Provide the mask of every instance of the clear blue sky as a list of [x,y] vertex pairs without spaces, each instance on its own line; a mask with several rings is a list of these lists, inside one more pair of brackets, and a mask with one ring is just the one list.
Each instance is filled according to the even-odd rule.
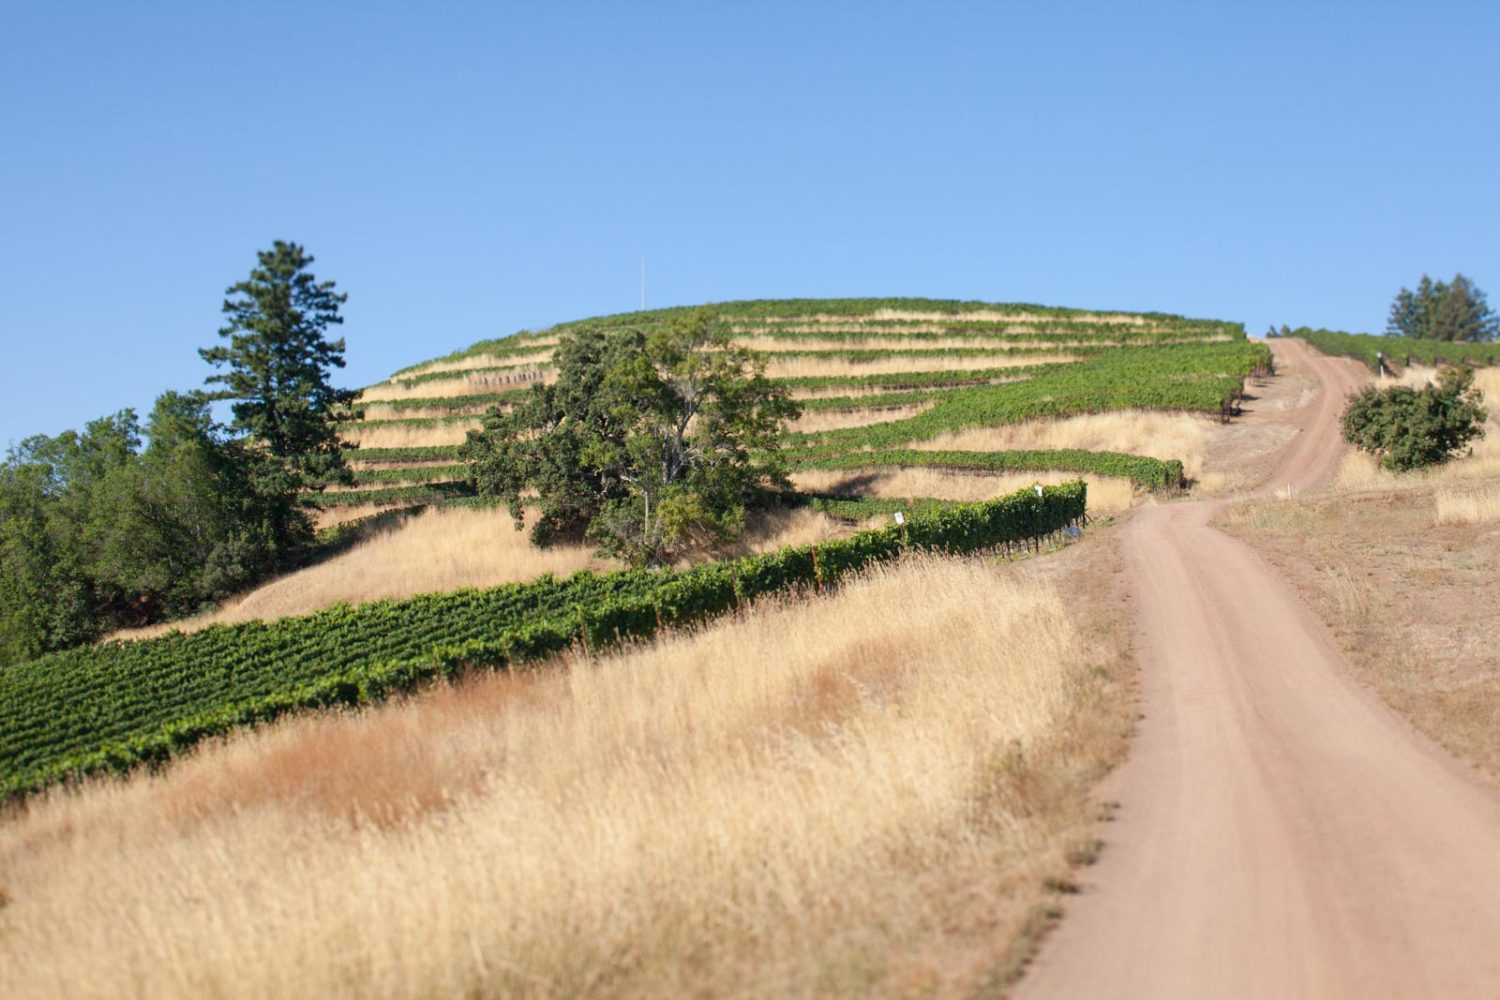
[[314,271],[347,291],[348,385],[365,385],[402,366],[488,337],[637,305],[639,258],[647,257],[650,305],[783,296],[916,295],[1166,311],[1239,320],[1258,333],[1270,322],[1377,330],[1399,285],[1462,270],[1500,298],[1498,12],[1492,3],[1037,4],[683,4],[89,3],[9,1],[0,8],[0,313],[6,375],[0,395],[0,446],[132,405],[144,412],[160,389],[195,387],[207,371],[194,349],[214,343],[223,293],[275,238],[300,241],[318,258]]

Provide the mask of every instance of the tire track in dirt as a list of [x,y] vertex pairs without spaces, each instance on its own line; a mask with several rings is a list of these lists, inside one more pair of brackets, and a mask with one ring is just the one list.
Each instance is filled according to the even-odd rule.
[[[1145,715],[1131,759],[1108,782],[1103,792],[1121,804],[1103,857],[1017,990],[1022,997],[1500,997],[1500,800],[1355,682],[1324,627],[1307,612],[1289,585],[1249,548],[1208,525],[1226,500],[1165,505],[1141,510],[1124,529],[1124,546],[1136,613]],[[1265,489],[1315,490],[1331,481],[1343,451],[1337,427],[1344,397],[1364,379],[1353,364],[1323,357],[1300,342],[1274,342],[1279,364],[1312,372],[1323,388],[1301,415],[1301,427]]]

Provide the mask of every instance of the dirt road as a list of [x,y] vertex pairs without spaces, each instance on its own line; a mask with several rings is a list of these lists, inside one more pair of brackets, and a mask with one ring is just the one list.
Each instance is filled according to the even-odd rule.
[[[1328,997],[1500,997],[1500,801],[1354,682],[1325,629],[1306,612],[1289,586],[1246,546],[1207,525],[1224,501],[1164,505],[1139,511],[1123,538],[1137,617],[1145,715],[1131,760],[1111,778],[1104,794],[1120,803],[1105,853],[1017,991],[1023,997],[1113,998]],[[1312,490],[1328,484],[1342,455],[1336,422],[1344,396],[1361,378],[1351,364],[1321,357],[1299,342],[1276,343],[1278,363],[1313,373],[1324,388],[1300,414],[1302,426],[1265,489]]]

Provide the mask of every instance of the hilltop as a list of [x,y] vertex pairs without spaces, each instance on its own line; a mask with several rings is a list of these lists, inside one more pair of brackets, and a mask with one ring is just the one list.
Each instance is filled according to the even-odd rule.
[[[786,383],[805,411],[788,436],[794,483],[803,495],[756,521],[734,555],[842,537],[870,519],[943,501],[981,501],[1028,486],[1084,477],[1094,514],[1121,511],[1143,496],[1163,491],[1224,492],[1253,482],[1255,461],[1285,440],[1279,428],[1237,424],[1246,378],[1269,370],[1269,353],[1234,323],[1153,313],[1103,312],[1029,305],[916,299],[833,299],[730,302],[708,307],[744,343],[770,355],[770,374]],[[508,517],[473,498],[457,449],[488,408],[508,406],[532,385],[551,380],[550,353],[559,338],[577,329],[650,328],[685,310],[663,309],[587,319],[490,340],[408,367],[365,389],[342,430],[357,484],[330,488],[318,497],[320,525],[358,545],[353,550],[262,587],[184,626],[306,613],[325,606],[530,579],[539,573],[615,568],[581,545],[538,550],[510,528]]]

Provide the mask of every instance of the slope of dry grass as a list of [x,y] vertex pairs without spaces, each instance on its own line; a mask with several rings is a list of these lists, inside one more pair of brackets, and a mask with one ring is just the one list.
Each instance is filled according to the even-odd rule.
[[376,711],[298,720],[200,753],[158,777],[51,794],[0,825],[0,960],[9,994],[28,997],[129,996],[958,996],[1005,981],[1053,907],[1048,887],[1066,883],[1069,864],[1091,857],[1089,786],[1120,751],[1125,719],[1120,654],[1077,629],[1053,589],[1013,567],[922,560],[887,568],[827,599],[771,607],[653,646],[520,676],[489,676]]
[[884,408],[873,407],[844,410],[809,410],[796,420],[787,423],[787,429],[794,432],[807,433],[872,425],[910,418],[928,410],[933,403]]
[[1398,491],[1372,491],[1254,503],[1225,516],[1223,526],[1264,553],[1296,586],[1309,605],[1334,630],[1358,676],[1429,737],[1500,784],[1500,635],[1493,595],[1500,591],[1500,528],[1495,521],[1444,523],[1432,490],[1413,487]]
[[543,363],[550,361],[552,348],[556,346],[558,338],[554,336],[529,340],[527,346],[535,348],[535,351],[524,354],[496,355],[486,354],[475,354],[449,361],[431,362],[403,372],[398,376],[393,377],[394,381],[419,375],[451,371],[456,372],[488,367],[496,367],[518,363]]
[[1455,524],[1483,524],[1500,520],[1500,482],[1488,482],[1469,487],[1436,490],[1434,494],[1435,512],[1436,525]]
[[545,572],[563,576],[584,568],[600,570],[617,566],[594,556],[591,546],[557,546],[541,549],[531,544],[526,533],[514,530],[509,514],[498,508],[478,509],[454,508],[421,511],[337,556],[271,581],[228,603],[216,612],[171,624],[116,634],[116,638],[141,638],[175,628],[188,631],[214,624],[305,614],[338,603],[357,603],[533,579]]
[[535,364],[515,364],[506,372],[485,372],[466,375],[456,372],[454,377],[407,384],[400,381],[381,383],[363,390],[360,398],[362,402],[373,403],[384,401],[436,398],[477,394],[550,381],[556,376],[552,369]]
[[[502,508],[432,508],[411,514],[375,536],[330,559],[279,578],[246,593],[213,612],[159,626],[116,632],[111,638],[146,638],[173,628],[188,632],[214,624],[306,614],[337,603],[357,604],[377,600],[530,580],[546,572],[561,577],[585,568],[600,571],[619,568],[624,564],[596,556],[592,545],[557,545],[542,549],[531,544],[527,533],[515,531],[510,515]],[[760,552],[841,537],[855,530],[813,510],[772,511],[751,517],[744,537],[729,554]],[[379,511],[366,506],[348,509],[359,516]]]
[[340,430],[341,437],[354,448],[409,448],[461,444],[466,443],[468,430],[478,430],[481,426],[480,417],[471,421],[424,425],[391,425],[363,426],[359,424],[347,425]]

